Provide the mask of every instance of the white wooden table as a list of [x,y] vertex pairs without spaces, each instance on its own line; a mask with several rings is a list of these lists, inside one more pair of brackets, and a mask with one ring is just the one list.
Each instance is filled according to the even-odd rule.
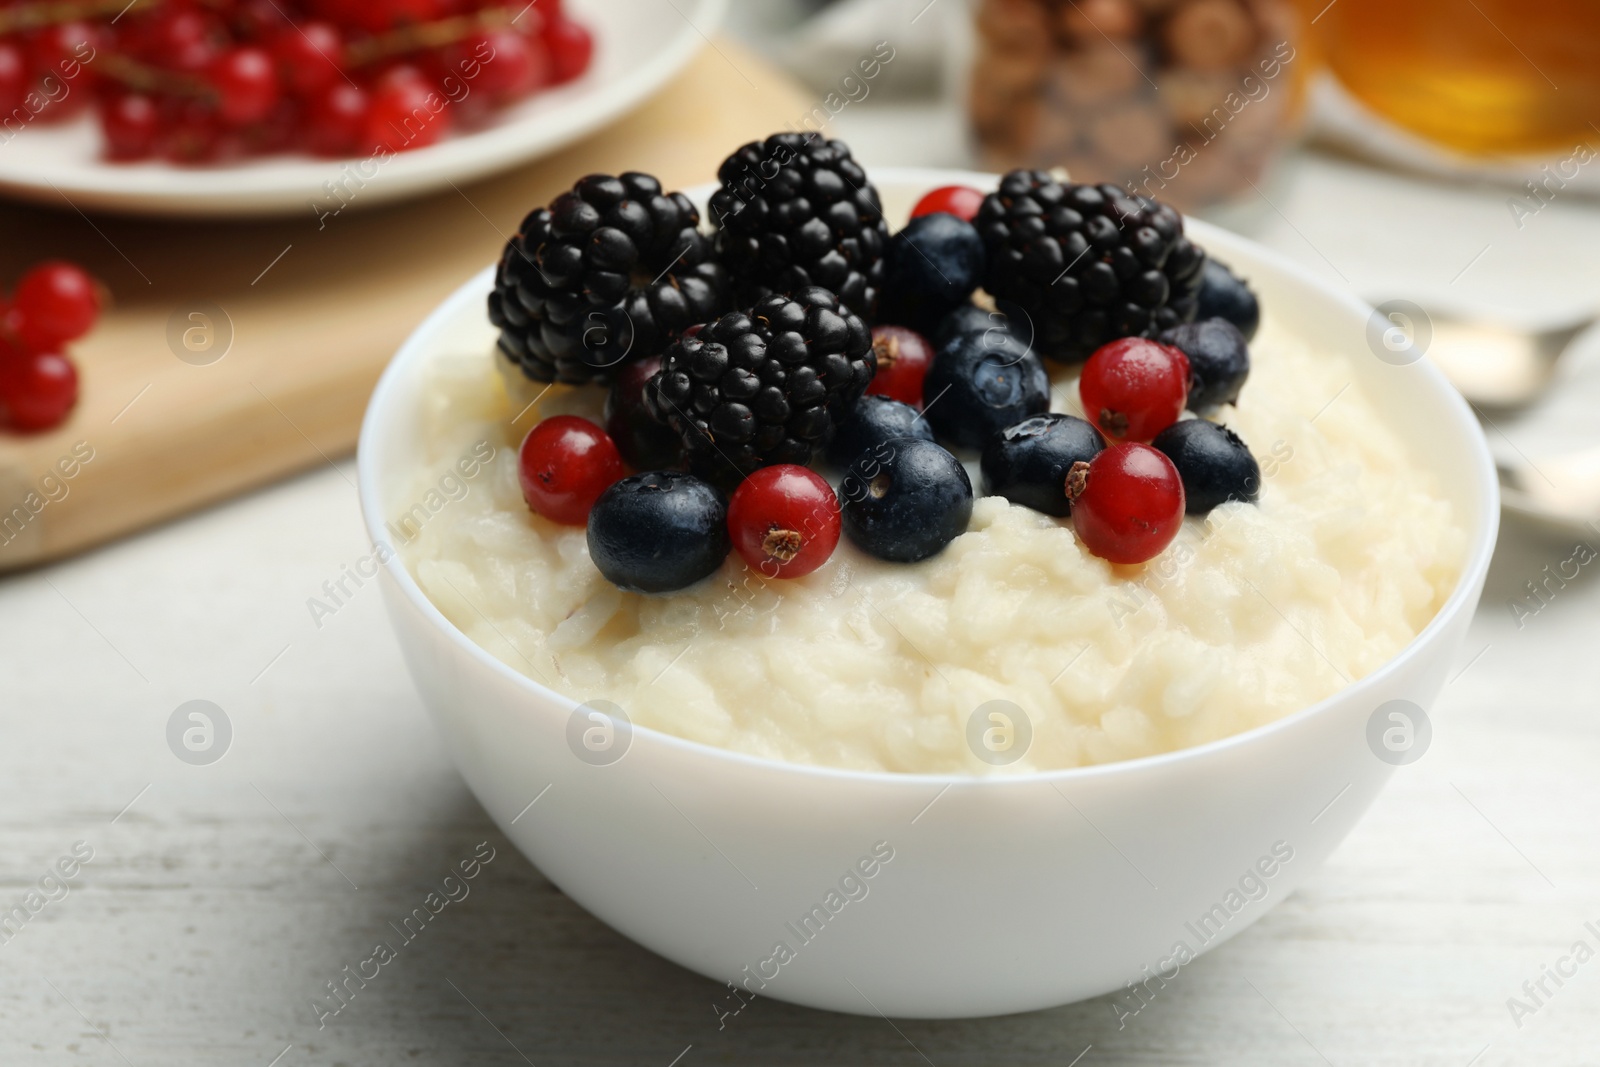
[[[656,958],[598,923],[556,891],[494,830],[441,753],[370,585],[317,627],[305,602],[366,551],[347,461],[61,565],[0,580],[0,912],[20,903],[74,846],[94,856],[0,948],[0,1063],[54,1065],[346,1065],[782,1063],[962,1064],[1577,1065],[1600,1062],[1600,960],[1585,963],[1517,1026],[1506,1003],[1581,938],[1600,951],[1600,860],[1600,584],[1588,566],[1520,629],[1507,605],[1542,568],[1571,556],[1573,538],[1508,527],[1458,676],[1436,706],[1434,747],[1397,779],[1326,868],[1246,934],[1193,966],[1121,1029],[1108,999],[995,1020],[887,1023],[757,1001],[719,1031],[713,1007],[720,987]],[[1494,246],[1459,282],[1474,299],[1573,305],[1592,297],[1600,208],[1577,201],[1555,203],[1524,233],[1512,229],[1501,192],[1447,192],[1315,157],[1292,166],[1239,224],[1315,267],[1376,287],[1448,282],[1485,243]],[[320,1030],[311,1001],[380,940],[484,840],[498,853],[470,887]],[[203,767],[179,761],[165,739],[173,709],[195,698],[223,707],[234,733],[225,759]],[[841,128],[870,162],[943,162],[938,141],[899,146],[887,131],[907,124],[864,110]]]

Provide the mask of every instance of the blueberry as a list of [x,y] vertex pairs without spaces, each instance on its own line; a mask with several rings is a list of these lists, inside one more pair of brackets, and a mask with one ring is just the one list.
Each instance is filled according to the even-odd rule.
[[1205,515],[1217,506],[1230,500],[1255,503],[1259,496],[1261,477],[1259,466],[1242,439],[1230,429],[1203,419],[1178,421],[1157,436],[1151,444],[1173,462],[1183,483],[1188,515]]
[[936,348],[941,347],[957,336],[968,333],[981,332],[994,325],[991,317],[994,313],[969,302],[960,305],[943,316],[936,325],[929,339]]
[[934,555],[965,530],[971,515],[973,498],[970,480],[962,463],[939,445],[915,438],[901,438],[885,442],[857,458],[840,486],[843,529],[853,542],[870,555],[893,562],[915,562]]
[[1191,372],[1187,407],[1197,412],[1236,401],[1249,374],[1250,358],[1245,336],[1230,322],[1221,318],[1210,319],[1179,325],[1162,332],[1157,340],[1178,348],[1188,356]]
[[914,407],[885,396],[870,393],[859,400],[850,416],[841,424],[827,450],[828,460],[840,467],[847,466],[861,454],[886,441],[896,438],[916,438],[930,442],[934,440],[933,429]]
[[1068,517],[1072,511],[1065,492],[1066,475],[1075,462],[1088,462],[1106,446],[1098,430],[1085,420],[1062,413],[1048,413],[1024,420],[995,434],[984,448],[981,459],[982,482],[984,494],[1002,496],[1013,502],[1053,516]]
[[938,322],[929,339],[937,351],[957,336],[969,333],[982,333],[992,330],[1002,330],[1017,336],[1027,346],[1031,346],[1033,337],[1031,320],[1021,308],[1001,300],[993,311],[969,303],[965,303],[946,313]]
[[1049,378],[1040,360],[1025,343],[1002,329],[958,335],[938,349],[924,381],[924,419],[931,423],[936,437],[960,447],[981,448],[995,433],[1030,416],[1043,413],[1049,409]]
[[985,260],[983,241],[972,224],[945,213],[936,213],[915,218],[891,239],[884,257],[884,278],[879,310],[879,321],[909,326],[923,333],[931,332],[945,314],[967,301],[980,282]]
[[1255,293],[1224,264],[1208,257],[1203,268],[1202,284],[1198,297],[1197,321],[1220,316],[1236,326],[1247,341],[1253,340],[1260,323],[1260,305]]
[[695,476],[674,470],[635,474],[613,484],[596,501],[588,518],[587,537],[591,559],[606,578],[623,590],[648,593],[666,592],[684,588],[715,572],[731,549],[726,517],[726,501],[720,492]]

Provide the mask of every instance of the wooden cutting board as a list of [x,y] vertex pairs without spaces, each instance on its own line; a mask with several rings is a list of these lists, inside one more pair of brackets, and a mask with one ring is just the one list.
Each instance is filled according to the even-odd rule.
[[383,367],[410,330],[447,294],[496,257],[524,215],[588,173],[644,169],[673,189],[713,180],[718,163],[739,144],[791,126],[811,105],[800,88],[761,59],[719,39],[651,102],[593,138],[520,170],[402,205],[361,212],[358,193],[344,212],[319,219],[309,204],[304,217],[265,221],[209,222],[86,216],[64,199],[59,211],[0,204],[0,283],[9,286],[30,263],[54,256],[80,261],[109,286],[114,302],[93,334],[70,349],[80,370],[81,400],[67,423],[50,433],[22,436],[0,431],[0,571],[50,560],[352,451],[368,397]]

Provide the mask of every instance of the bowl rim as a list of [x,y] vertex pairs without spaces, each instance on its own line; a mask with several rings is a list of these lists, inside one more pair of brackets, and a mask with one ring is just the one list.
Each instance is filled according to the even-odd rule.
[[[1482,513],[1463,517],[1471,540],[1455,588],[1423,629],[1375,671],[1346,685],[1321,700],[1250,729],[1198,745],[1108,763],[998,775],[860,770],[786,761],[723,748],[633,723],[633,743],[661,744],[685,757],[731,762],[746,769],[903,787],[970,786],[1025,788],[1029,786],[1143,773],[1209,759],[1298,728],[1328,713],[1336,704],[1382,686],[1424,647],[1434,642],[1463,610],[1468,610],[1489,567],[1499,528],[1499,483],[1488,445],[1469,406],[1430,359],[1412,365],[1444,400],[1447,409],[1468,442]],[[468,300],[481,300],[483,280],[493,275],[493,264],[462,283],[415,328],[390,360],[369,400],[358,442],[358,493],[367,533],[374,543],[386,543],[376,455],[376,439],[393,396],[411,365],[427,357],[432,345],[426,343]],[[568,714],[583,703],[538,682],[496,658],[447,619],[422,590],[396,551],[382,564],[402,594],[456,646],[533,698],[554,702]],[[1220,227],[1185,216],[1185,231],[1206,240],[1220,235],[1224,243],[1243,242],[1266,266],[1310,288],[1343,310],[1366,319],[1376,312],[1356,295],[1342,291],[1282,254]],[[868,169],[874,184],[969,185],[991,189],[1000,175],[961,169],[884,167]],[[716,183],[706,183],[683,190],[693,199]]]

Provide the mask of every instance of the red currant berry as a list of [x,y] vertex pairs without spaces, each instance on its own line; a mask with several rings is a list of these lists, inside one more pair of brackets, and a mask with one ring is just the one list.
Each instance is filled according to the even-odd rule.
[[440,140],[451,126],[451,117],[448,100],[414,67],[398,66],[385,73],[375,85],[366,124],[364,148],[397,152],[430,146]]
[[336,81],[342,81],[341,69],[344,55],[343,41],[337,26],[321,20],[313,20],[282,29],[272,39],[271,50],[283,84],[293,93],[304,98],[323,92]]
[[41,352],[78,338],[89,332],[98,317],[101,305],[100,294],[92,277],[80,267],[63,261],[46,261],[29,270],[18,283],[6,324],[26,351]]
[[234,0],[227,6],[232,8],[231,16],[238,38],[242,40],[256,40],[273,36],[286,22],[284,9],[279,6],[279,0]]
[[297,101],[287,96],[281,96],[271,113],[259,122],[238,133],[244,144],[246,155],[254,155],[292,151],[298,147],[303,136],[302,109]]
[[477,68],[477,78],[470,83],[472,93],[481,93],[495,104],[504,104],[524,97],[551,80],[551,60],[542,42],[509,29],[487,31],[471,36],[446,51],[443,57],[450,74],[464,80],[467,71]]
[[221,153],[221,132],[215,111],[208,103],[200,99],[168,97],[159,105],[160,121],[156,147],[157,154],[165,159],[178,164],[200,164],[217,159]]
[[63,121],[81,113],[91,106],[94,69],[86,60],[105,48],[105,35],[95,24],[79,21],[71,21],[45,27],[32,37],[28,44],[29,58],[35,89],[45,104],[36,114],[37,121],[48,123]]
[[24,102],[29,86],[29,71],[25,52],[15,40],[0,40],[0,114],[8,115]]
[[871,334],[877,365],[876,373],[865,392],[887,396],[920,409],[923,401],[923,382],[934,355],[931,344],[919,334],[905,327],[888,325],[873,327]]
[[63,421],[76,402],[78,394],[78,381],[75,367],[66,357],[54,352],[22,352],[10,349],[0,342],[0,423],[17,430],[28,432],[50,429]]
[[151,97],[137,93],[114,95],[103,102],[99,115],[109,158],[118,161],[133,161],[147,158],[153,153],[159,132],[160,118],[158,107]]
[[796,578],[810,573],[824,564],[835,550],[841,534],[841,508],[833,489],[818,474],[803,466],[783,464],[758,469],[740,484],[729,500],[727,522],[733,545],[747,564],[766,578]]
[[149,23],[133,42],[145,61],[181,71],[198,72],[205,70],[217,59],[227,38],[226,29],[214,16],[194,8],[172,5],[153,14]]
[[1154,558],[1172,542],[1182,525],[1185,511],[1185,497],[1181,479],[1171,460],[1152,447],[1134,442],[1110,445],[1087,462],[1074,462],[1066,478],[1066,494],[1071,504],[1072,521],[1079,537],[1093,554],[1116,564],[1139,564]]
[[973,188],[962,186],[943,186],[933,190],[921,198],[912,210],[910,217],[915,218],[934,213],[947,213],[969,222],[977,215],[985,194]]
[[544,30],[544,41],[549,51],[552,67],[552,84],[562,84],[578,78],[589,66],[592,59],[594,44],[592,36],[587,29],[577,22],[556,15],[551,17]]
[[314,95],[306,109],[303,135],[306,148],[317,155],[327,157],[343,157],[356,153],[366,127],[370,109],[370,97],[366,91],[341,79],[319,94]]
[[251,45],[229,49],[209,68],[209,76],[218,98],[218,114],[223,122],[235,126],[243,126],[260,120],[270,114],[280,97],[280,88],[273,58],[263,49]]
[[1113,341],[1094,352],[1084,366],[1079,383],[1080,397],[1085,414],[1108,439],[1148,441],[1177,420],[1186,407],[1190,377],[1189,359],[1180,349],[1136,336]]
[[615,443],[602,429],[584,418],[562,415],[543,420],[532,429],[522,443],[519,454],[519,480],[525,500],[534,512],[563,525],[583,526],[596,499],[627,472]]

